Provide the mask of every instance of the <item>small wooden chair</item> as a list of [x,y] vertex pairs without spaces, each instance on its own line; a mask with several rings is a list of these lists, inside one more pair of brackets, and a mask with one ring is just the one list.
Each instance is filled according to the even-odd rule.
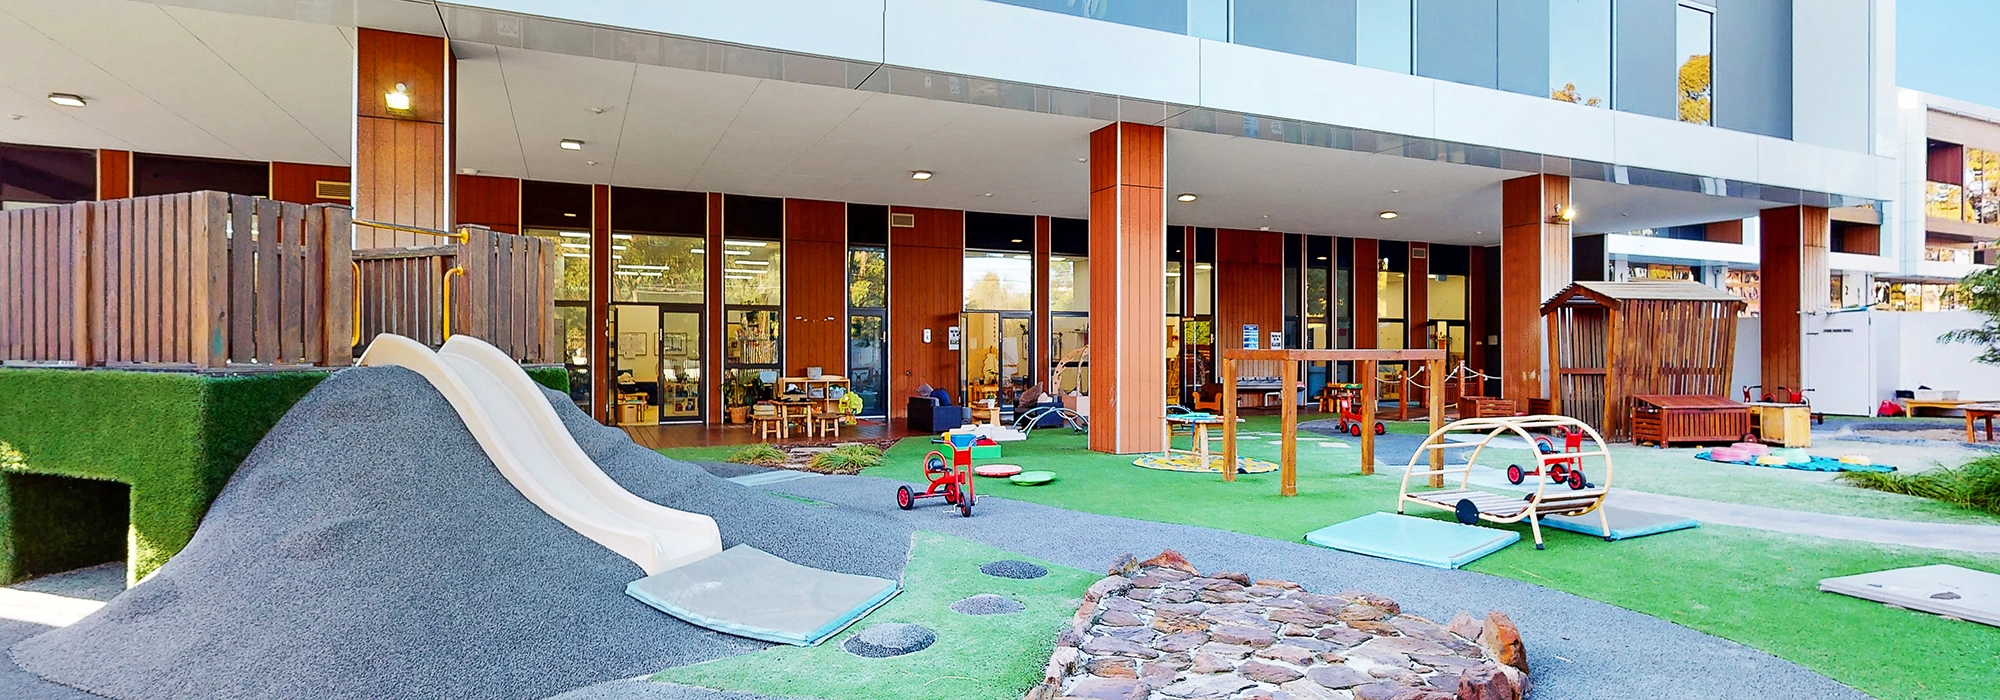
[[843,421],[843,414],[837,411],[823,410],[814,410],[807,419],[808,435],[816,434],[821,437],[838,436],[840,426]]
[[761,403],[752,407],[751,414],[753,429],[761,442],[769,437],[784,437],[786,432],[785,418],[775,405]]

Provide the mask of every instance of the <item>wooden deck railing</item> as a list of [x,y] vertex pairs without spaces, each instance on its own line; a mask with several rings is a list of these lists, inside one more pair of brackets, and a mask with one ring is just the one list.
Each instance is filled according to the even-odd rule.
[[353,250],[349,210],[343,206],[293,204],[210,191],[66,205],[0,213],[0,360],[10,364],[216,368],[228,366],[344,366],[352,362],[356,342],[389,331],[434,344],[443,341],[443,271],[463,266],[466,273],[454,281],[455,331],[486,339],[524,362],[547,362],[559,356],[550,322],[553,245],[539,239],[468,228],[463,244],[411,249]]

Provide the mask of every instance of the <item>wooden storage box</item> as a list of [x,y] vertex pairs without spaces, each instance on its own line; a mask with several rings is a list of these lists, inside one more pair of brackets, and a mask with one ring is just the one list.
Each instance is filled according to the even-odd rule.
[[1460,418],[1513,417],[1518,413],[1518,405],[1514,400],[1494,397],[1466,396],[1459,400]]
[[1652,443],[1663,448],[1678,443],[1734,442],[1750,431],[1749,406],[1719,396],[1707,395],[1636,395],[1631,397],[1631,414],[1634,442],[1639,444]]

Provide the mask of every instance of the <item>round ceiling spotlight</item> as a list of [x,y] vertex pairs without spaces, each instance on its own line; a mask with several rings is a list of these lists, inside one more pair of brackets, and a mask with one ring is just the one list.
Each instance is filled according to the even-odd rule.
[[584,141],[576,139],[561,139],[559,142],[559,147],[565,150],[578,151],[582,150],[584,145]]
[[911,172],[911,179],[921,181],[928,180],[933,177],[933,172],[926,170],[916,170]]
[[75,94],[63,93],[49,93],[46,98],[51,102],[60,106],[80,108],[85,106],[86,102],[84,98]]
[[1386,220],[1391,220],[1396,218],[1399,216],[1398,212],[1391,210],[1383,211],[1378,214],[1379,218]]
[[1195,202],[1199,197],[1193,193],[1183,193],[1176,197],[1177,201],[1184,202]]

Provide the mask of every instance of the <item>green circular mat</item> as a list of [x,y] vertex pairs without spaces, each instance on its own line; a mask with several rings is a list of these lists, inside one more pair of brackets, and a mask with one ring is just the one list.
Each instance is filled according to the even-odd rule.
[[1017,485],[1031,486],[1045,484],[1055,479],[1055,472],[1045,471],[1027,471],[1007,478],[1008,480]]

